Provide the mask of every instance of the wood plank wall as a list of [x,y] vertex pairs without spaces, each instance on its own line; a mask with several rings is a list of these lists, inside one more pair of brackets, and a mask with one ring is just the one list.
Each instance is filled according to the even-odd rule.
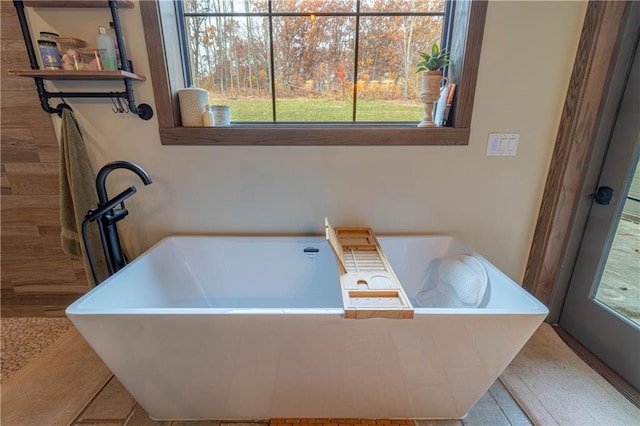
[[62,252],[60,242],[59,201],[59,170],[58,145],[50,117],[41,109],[33,80],[29,78],[8,76],[7,69],[18,68],[29,69],[29,63],[13,2],[0,0],[0,32],[1,50],[0,77],[1,199],[0,280],[2,316],[63,316],[65,307],[89,289],[81,261],[73,261]]

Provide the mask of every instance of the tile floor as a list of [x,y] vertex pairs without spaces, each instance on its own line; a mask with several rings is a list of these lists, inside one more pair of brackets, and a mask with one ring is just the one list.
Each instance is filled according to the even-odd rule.
[[493,426],[526,425],[533,425],[498,379],[488,391],[463,420],[448,420],[436,421],[416,420],[362,419],[331,419],[327,418],[315,419],[266,419],[247,422],[233,422],[221,420],[195,421],[162,421],[158,422],[151,420],[143,408],[139,406],[117,379],[113,377],[102,390],[76,419],[73,426],[206,426],[353,426],[358,425],[367,426],[462,426],[489,425]]

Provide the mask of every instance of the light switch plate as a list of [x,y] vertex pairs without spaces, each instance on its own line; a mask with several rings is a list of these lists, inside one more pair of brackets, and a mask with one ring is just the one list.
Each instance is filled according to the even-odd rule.
[[486,155],[489,156],[516,156],[520,133],[514,133],[508,134],[506,133],[489,133]]

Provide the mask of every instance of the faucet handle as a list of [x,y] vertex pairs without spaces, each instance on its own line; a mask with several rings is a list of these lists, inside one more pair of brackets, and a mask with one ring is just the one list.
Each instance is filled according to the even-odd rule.
[[[123,211],[123,216],[116,219],[119,220],[124,218],[128,212],[124,208],[124,200],[131,196],[137,191],[134,186],[130,186],[130,187],[116,196],[112,199],[104,203],[98,205],[96,209],[89,210],[84,219],[90,222],[96,220],[100,217],[106,214],[108,211],[113,209],[117,204],[121,204],[122,209],[119,211]],[[114,216],[118,216],[115,213]]]

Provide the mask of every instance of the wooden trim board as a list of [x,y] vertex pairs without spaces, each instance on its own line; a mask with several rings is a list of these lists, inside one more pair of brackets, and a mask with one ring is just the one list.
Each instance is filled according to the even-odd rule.
[[[615,61],[628,2],[589,2],[560,123],[531,248],[522,286],[546,305],[550,305],[559,281],[577,207],[583,195],[581,189],[593,149],[604,102],[609,86],[613,66]],[[565,295],[558,295],[558,300],[563,300]]]
[[397,319],[409,319],[414,317],[413,307],[394,271],[384,254],[373,232],[368,228],[333,228],[325,217],[325,224],[326,238],[335,253],[339,266],[340,281],[345,317],[349,319],[384,318]]

